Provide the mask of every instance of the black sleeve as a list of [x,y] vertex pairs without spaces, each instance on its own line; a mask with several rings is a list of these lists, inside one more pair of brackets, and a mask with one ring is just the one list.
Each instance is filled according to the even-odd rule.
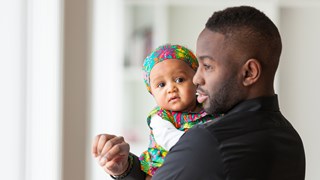
[[152,179],[155,180],[170,180],[175,179],[175,180],[198,179],[205,179],[224,180],[225,178],[223,174],[222,159],[219,149],[219,145],[217,141],[210,132],[206,130],[203,126],[199,125],[188,130],[180,139],[175,146],[172,147],[165,159],[163,166],[159,168],[155,174]]
[[145,180],[146,176],[146,175],[141,169],[140,162],[138,157],[132,154],[133,156],[133,165],[131,170],[129,174],[124,178],[121,179],[130,180]]

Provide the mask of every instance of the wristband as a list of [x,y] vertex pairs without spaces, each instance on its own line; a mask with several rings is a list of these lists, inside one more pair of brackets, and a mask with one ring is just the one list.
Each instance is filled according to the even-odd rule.
[[128,166],[126,170],[126,171],[119,175],[109,175],[114,179],[122,179],[124,178],[130,173],[133,166],[133,157],[131,153],[129,153],[128,160]]

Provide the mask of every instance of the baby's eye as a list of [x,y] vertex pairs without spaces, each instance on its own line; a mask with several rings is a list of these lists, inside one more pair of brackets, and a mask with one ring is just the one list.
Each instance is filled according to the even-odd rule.
[[180,78],[176,78],[175,82],[176,80],[176,83],[180,83],[184,81],[184,79],[179,77]]
[[161,87],[160,88],[165,86],[165,83],[159,83],[157,87]]
[[211,69],[211,66],[207,64],[203,64],[205,70],[207,70]]

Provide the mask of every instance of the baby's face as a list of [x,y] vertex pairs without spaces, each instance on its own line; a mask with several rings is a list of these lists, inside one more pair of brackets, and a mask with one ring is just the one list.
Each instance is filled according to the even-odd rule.
[[172,59],[166,60],[159,63],[154,66],[150,73],[150,81],[151,91],[157,103],[161,108],[169,110],[176,111],[188,112],[196,110],[196,87],[192,81],[195,72],[188,64],[181,60]]

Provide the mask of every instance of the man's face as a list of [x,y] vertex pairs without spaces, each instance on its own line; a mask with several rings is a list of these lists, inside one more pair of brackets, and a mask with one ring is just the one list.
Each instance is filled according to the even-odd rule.
[[232,44],[225,40],[225,35],[205,29],[199,36],[197,43],[197,54],[199,63],[199,67],[193,79],[193,83],[197,85],[198,101],[203,104],[203,106],[206,112],[212,114],[220,114],[225,113],[238,103],[243,99],[244,91],[243,87],[241,83],[240,67],[237,62],[236,58],[236,52],[233,51]]

